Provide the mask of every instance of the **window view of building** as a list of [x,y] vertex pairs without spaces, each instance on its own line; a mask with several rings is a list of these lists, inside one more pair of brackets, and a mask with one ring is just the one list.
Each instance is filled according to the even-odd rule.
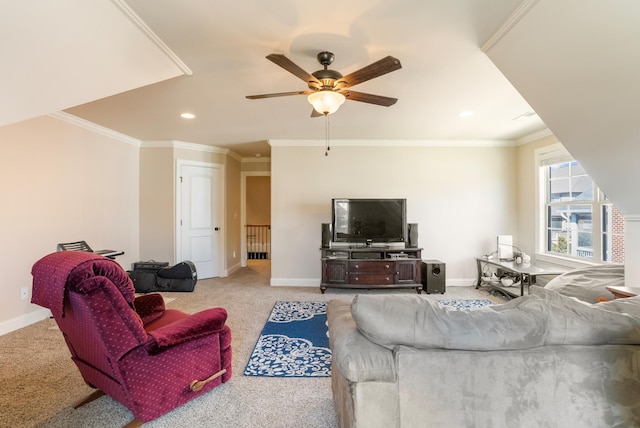
[[624,222],[621,214],[598,188],[577,161],[565,161],[544,166],[545,182],[546,241],[545,248],[547,253],[598,261],[624,263]]

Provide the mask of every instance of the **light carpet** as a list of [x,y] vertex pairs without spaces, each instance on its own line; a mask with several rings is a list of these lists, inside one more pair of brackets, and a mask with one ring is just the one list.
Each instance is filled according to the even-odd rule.
[[[153,421],[144,425],[145,428],[170,428],[193,427],[225,428],[246,427],[276,428],[301,427],[336,428],[338,424],[334,409],[330,378],[276,378],[243,376],[242,373],[262,328],[276,301],[327,301],[333,299],[350,300],[357,294],[415,294],[415,290],[349,290],[331,289],[322,295],[318,287],[270,287],[270,266],[268,260],[255,260],[227,277],[201,280],[193,293],[161,293],[166,297],[178,297],[167,306],[192,313],[211,307],[222,306],[229,312],[228,324],[232,331],[233,367],[234,373],[229,382]],[[49,330],[56,323],[51,318],[0,337],[0,427],[25,428],[49,428],[68,427],[101,428],[122,427],[132,419],[131,412],[109,397],[103,397],[76,410],[71,406],[92,391],[82,380],[59,331]],[[477,290],[470,287],[448,287],[444,295],[422,295],[429,299],[489,299],[498,304],[505,301],[483,289]]]

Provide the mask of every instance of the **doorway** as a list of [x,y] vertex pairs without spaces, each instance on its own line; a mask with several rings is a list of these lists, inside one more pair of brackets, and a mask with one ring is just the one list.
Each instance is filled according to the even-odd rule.
[[243,267],[247,265],[247,260],[271,260],[271,208],[270,204],[271,198],[270,185],[271,187],[270,172],[243,172],[241,181],[242,227],[241,239],[242,255],[241,263]]
[[176,242],[176,260],[191,260],[196,266],[198,277],[202,279],[220,276],[220,263],[222,251],[220,246],[224,239],[220,225],[224,223],[222,207],[223,196],[222,177],[222,165],[178,160],[177,171],[178,182],[176,188],[177,215],[176,220],[177,237]]

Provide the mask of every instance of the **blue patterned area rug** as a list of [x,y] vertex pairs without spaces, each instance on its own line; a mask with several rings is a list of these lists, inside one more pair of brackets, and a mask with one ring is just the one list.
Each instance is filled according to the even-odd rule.
[[329,346],[326,310],[326,302],[277,301],[261,333],[244,372],[244,376],[291,377],[327,377],[331,375],[331,353]]
[[458,299],[456,300],[438,300],[438,303],[445,306],[449,306],[458,309],[465,310],[469,310],[481,308],[490,305],[494,303],[487,299]]
[[[277,301],[274,306],[265,326],[262,331],[244,371],[244,376],[285,377],[329,377],[331,373],[331,353],[329,346],[326,310],[326,302]],[[486,299],[472,299],[470,300],[438,300],[440,304],[458,309],[469,310],[480,308],[493,303]]]

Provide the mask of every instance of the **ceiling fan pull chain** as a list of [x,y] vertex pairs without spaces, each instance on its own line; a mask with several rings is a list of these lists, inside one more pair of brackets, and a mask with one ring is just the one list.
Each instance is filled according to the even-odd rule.
[[330,149],[330,145],[329,140],[330,142],[329,133],[329,115],[328,113],[324,113],[325,119],[325,127],[326,143],[326,147],[325,156],[328,156],[328,152]]

